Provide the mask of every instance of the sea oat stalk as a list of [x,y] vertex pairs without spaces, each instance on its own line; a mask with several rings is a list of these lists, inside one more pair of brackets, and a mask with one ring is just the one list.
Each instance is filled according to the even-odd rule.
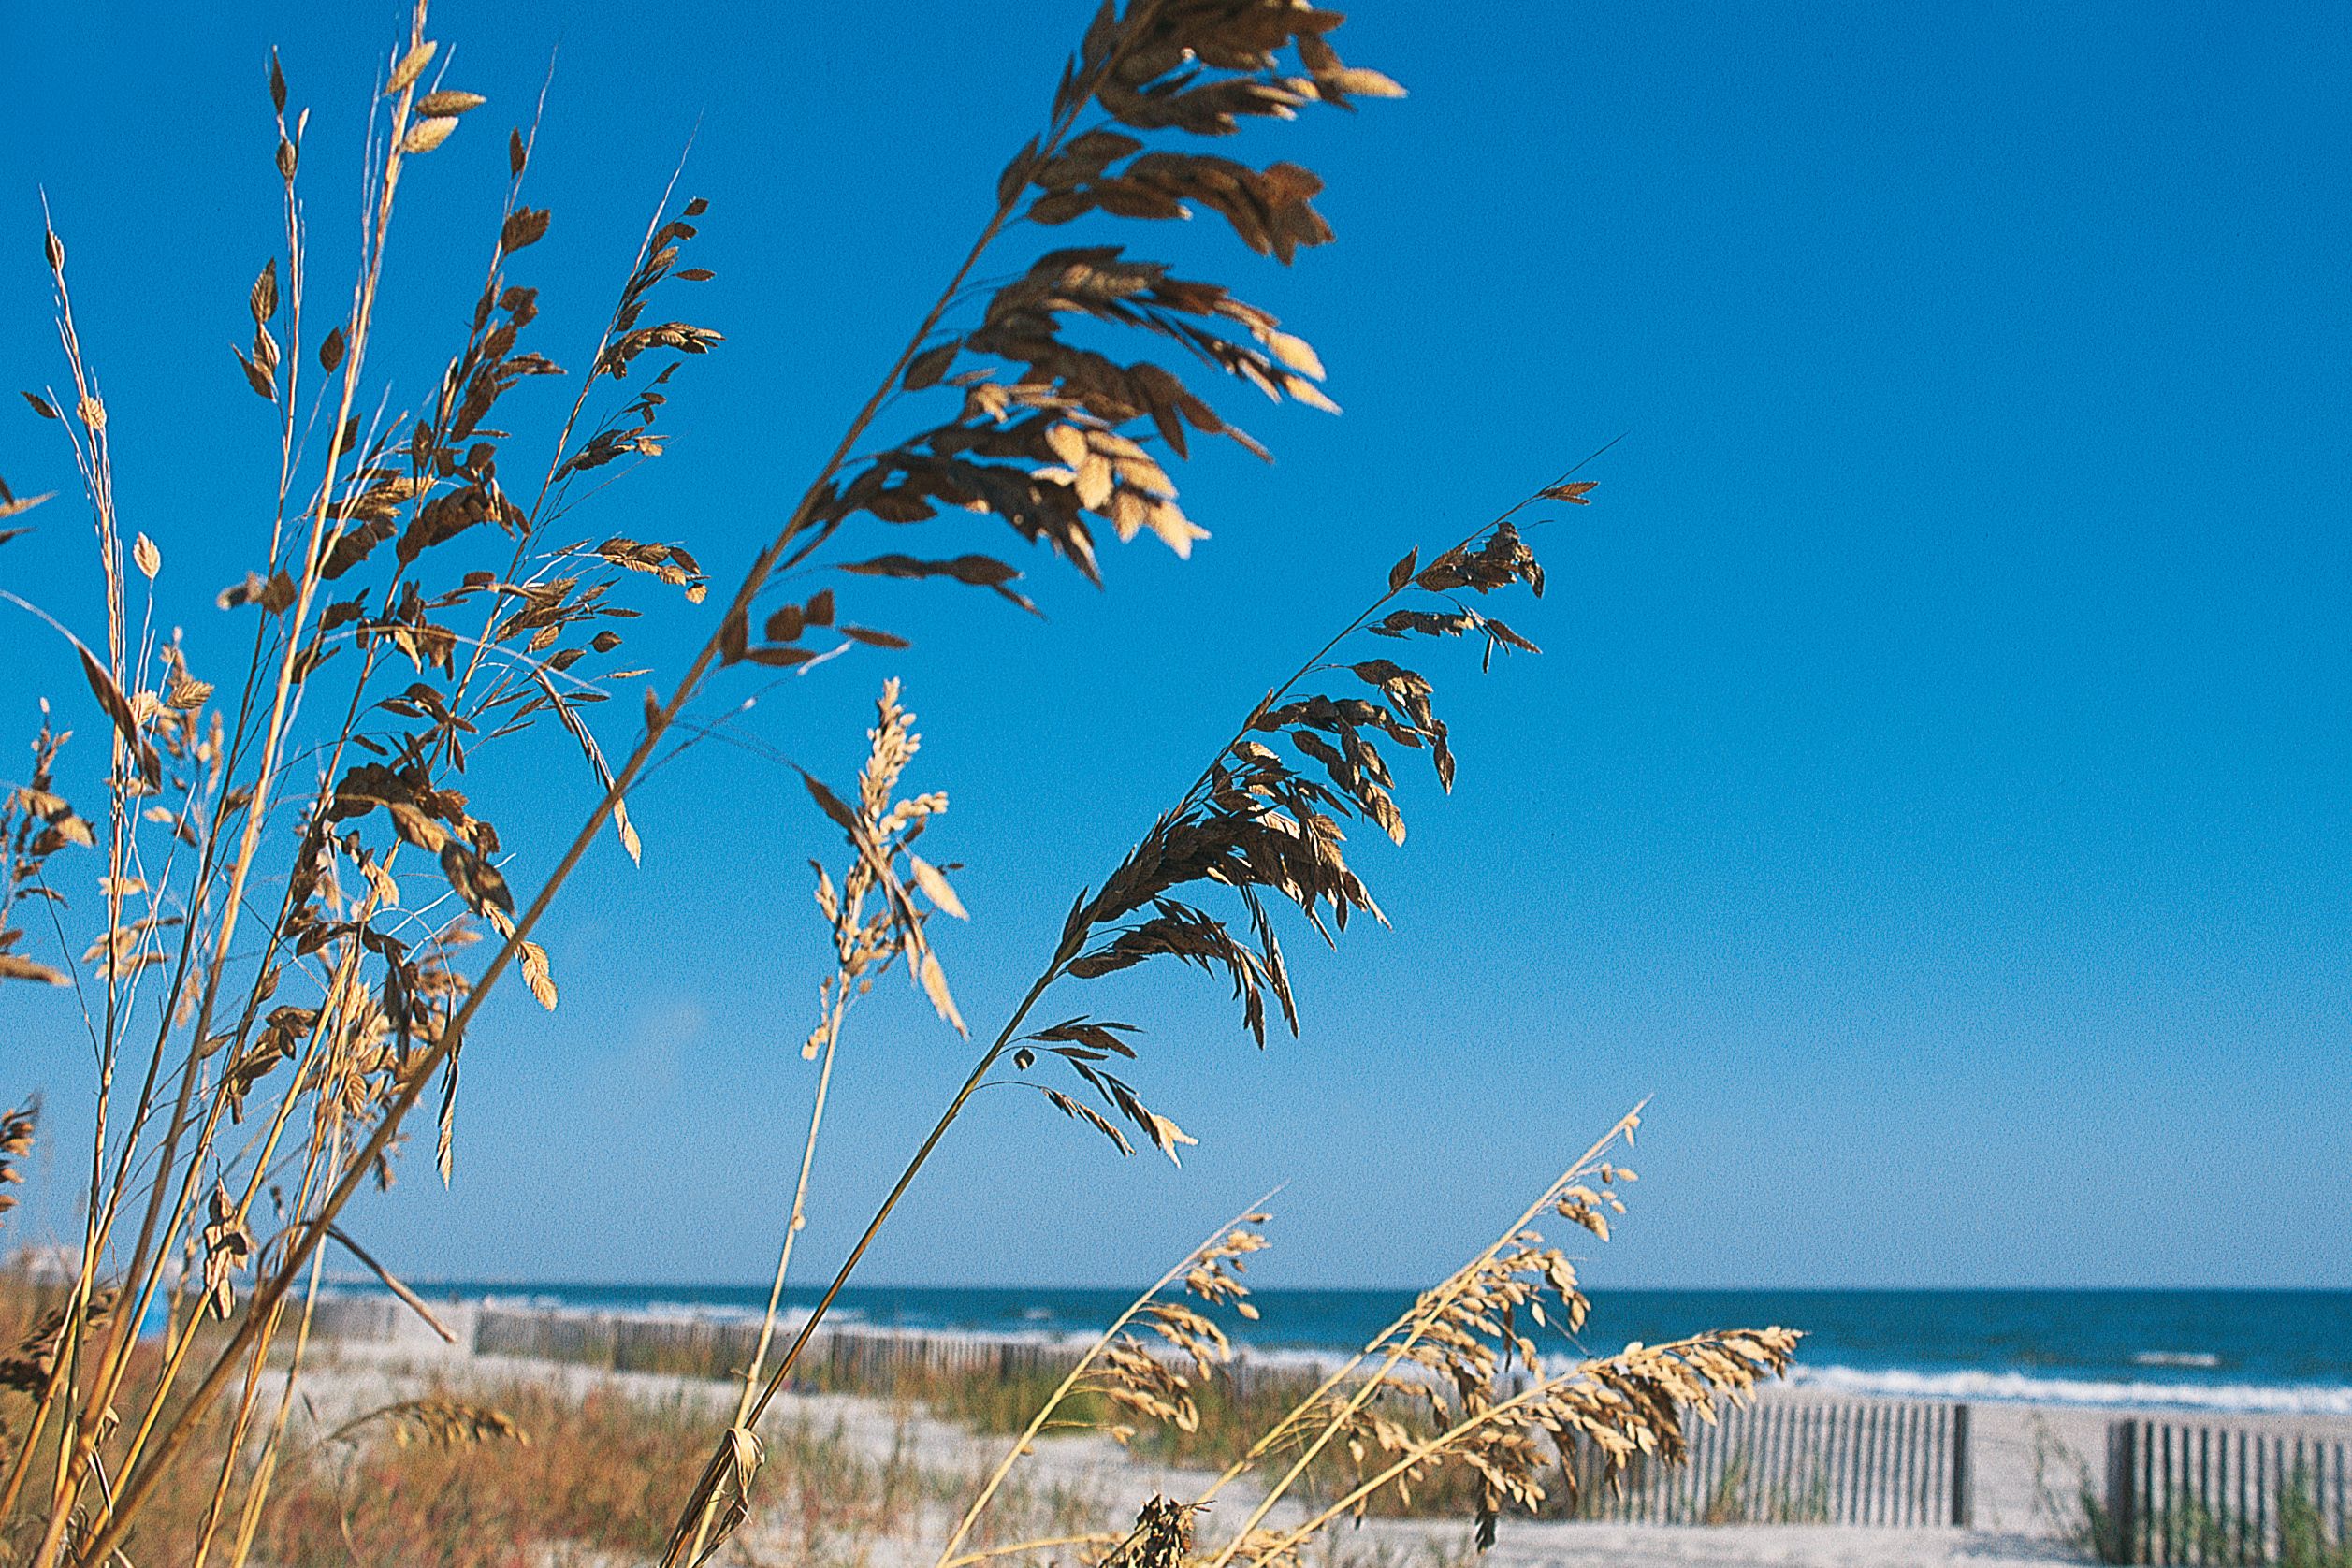
[[[1388,636],[1480,634],[1488,647],[1533,646],[1499,621],[1452,598],[1464,586],[1482,593],[1522,580],[1540,588],[1541,572],[1511,520],[1546,497],[1581,503],[1591,486],[1562,477],[1527,498],[1416,570],[1416,551],[1396,564],[1385,591],[1253,707],[1239,731],[1101,889],[1081,892],[1053,954],[907,1163],[770,1381],[752,1416],[763,1410],[872,1241],[950,1127],[1002,1060],[1025,1073],[1043,1050],[1067,1063],[1145,1138],[1171,1156],[1187,1138],[1173,1122],[1148,1110],[1125,1082],[1092,1066],[1096,1060],[1135,1054],[1123,1039],[1135,1026],[1078,1017],[1026,1037],[1019,1033],[1046,991],[1065,975],[1088,980],[1162,954],[1227,968],[1243,1003],[1245,1025],[1263,1041],[1265,994],[1270,990],[1296,1029],[1286,969],[1257,893],[1264,888],[1290,898],[1327,937],[1323,907],[1343,930],[1350,911],[1380,912],[1339,854],[1333,814],[1371,816],[1401,841],[1403,821],[1385,786],[1388,772],[1367,728],[1410,748],[1430,747],[1442,781],[1450,787],[1454,765],[1443,725],[1430,709],[1428,682],[1384,659],[1347,667],[1390,701],[1385,709],[1359,699],[1294,698],[1297,690],[1347,637],[1362,631]],[[1261,946],[1244,949],[1215,921],[1165,896],[1184,883],[1211,880],[1234,888],[1242,897]],[[1350,752],[1326,763],[1344,795],[1295,773],[1252,733],[1285,734],[1318,761],[1332,750],[1320,730],[1343,733]],[[1059,1091],[1035,1084],[1057,1107],[1128,1149],[1125,1135],[1109,1118]],[[1157,917],[1089,952],[1086,944],[1113,921],[1148,905]],[[1447,596],[1445,611],[1388,608],[1414,590]]]
[[[834,969],[820,986],[818,1022],[802,1047],[802,1056],[819,1058],[820,1070],[789,1214],[753,1355],[745,1369],[725,1453],[732,1457],[739,1449],[755,1468],[763,1452],[746,1422],[765,1369],[795,1243],[806,1222],[806,1201],[837,1052],[851,1007],[893,963],[904,958],[910,967],[933,957],[922,935],[926,913],[910,900],[885,896],[886,885],[914,886],[931,907],[960,920],[966,914],[945,872],[915,853],[915,846],[949,802],[936,791],[897,799],[898,781],[921,747],[912,714],[901,704],[899,681],[886,682],[868,737],[868,757],[847,801],[832,796],[849,819],[846,835],[852,856],[838,883],[820,863],[810,863],[816,874],[815,899],[834,948]],[[720,1512],[720,1488],[715,1487],[703,1501],[689,1537],[683,1523],[667,1556],[700,1563]]]
[[1262,1232],[1245,1227],[1264,1226],[1271,1217],[1262,1210],[1271,1192],[1223,1225],[1147,1288],[1096,1338],[1032,1417],[965,1510],[938,1552],[934,1568],[956,1568],[958,1551],[1015,1466],[1072,1395],[1090,1385],[1107,1394],[1117,1407],[1183,1425],[1197,1424],[1189,1383],[1125,1332],[1140,1315],[1171,1349],[1191,1360],[1198,1374],[1230,1357],[1230,1344],[1211,1321],[1190,1308],[1158,1300],[1162,1292],[1182,1277],[1189,1292],[1208,1303],[1229,1303],[1250,1317],[1256,1314],[1237,1276],[1245,1256],[1266,1245]]

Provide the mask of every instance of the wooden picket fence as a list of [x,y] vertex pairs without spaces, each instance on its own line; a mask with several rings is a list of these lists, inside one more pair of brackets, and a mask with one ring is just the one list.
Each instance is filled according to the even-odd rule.
[[1690,1459],[1679,1467],[1637,1460],[1619,1488],[1604,1481],[1603,1456],[1589,1449],[1579,1455],[1579,1499],[1574,1517],[1676,1524],[1819,1523],[1896,1527],[1968,1526],[1972,1516],[1970,1411],[1964,1403],[1774,1400],[1721,1415],[1715,1425],[1689,1422]]
[[[657,1372],[716,1377],[739,1373],[755,1352],[759,1324],[742,1320],[547,1312],[485,1305],[474,1316],[474,1354],[587,1363],[626,1372]],[[1051,1343],[968,1335],[920,1333],[845,1325],[820,1328],[802,1357],[800,1376],[823,1389],[883,1389],[908,1374],[992,1375],[1008,1380],[1038,1372],[1067,1370],[1077,1352]],[[779,1354],[790,1335],[780,1334],[770,1355]]]
[[[1972,1513],[1970,1412],[1967,1405],[1927,1401],[1839,1401],[1788,1394],[1686,1426],[1690,1460],[1680,1466],[1638,1459],[1615,1484],[1606,1479],[1604,1455],[1589,1446],[1575,1457],[1579,1484],[1571,1502],[1563,1488],[1546,1512],[1549,1517],[1683,1524],[1815,1523],[1902,1527],[1968,1526]],[[742,1320],[544,1310],[485,1303],[472,1314],[474,1354],[583,1363],[620,1371],[719,1377],[739,1372],[754,1353],[759,1325]],[[854,1323],[821,1328],[802,1357],[795,1381],[818,1389],[874,1392],[905,1387],[910,1378],[975,1376],[1006,1380],[1067,1371],[1078,1351],[1051,1341],[899,1330]],[[387,1301],[345,1297],[320,1332],[349,1337],[382,1337],[397,1306]],[[1241,1392],[1299,1382],[1298,1366],[1242,1356],[1227,1369]]]
[[388,1296],[336,1294],[321,1296],[312,1307],[312,1334],[324,1340],[385,1341],[397,1337],[413,1317],[409,1308]]
[[2122,1563],[2280,1564],[2287,1568],[2352,1568],[2352,1443],[2342,1436],[2130,1419],[2109,1424],[2104,1509],[2093,1525],[2102,1561]]

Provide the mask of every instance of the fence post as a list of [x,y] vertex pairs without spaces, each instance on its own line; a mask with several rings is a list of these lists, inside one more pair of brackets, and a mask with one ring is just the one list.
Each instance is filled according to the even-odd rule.
[[1971,1413],[1968,1404],[1961,1403],[1953,1407],[1952,1425],[1952,1476],[1951,1488],[1952,1524],[1958,1528],[1971,1528],[1973,1517],[1972,1495],[1973,1485],[1970,1439]]
[[2135,1449],[2138,1428],[2134,1420],[2111,1421],[2108,1430],[2107,1475],[2105,1491],[2106,1538],[2094,1544],[2103,1560],[2112,1562],[2130,1562],[2134,1557],[2137,1467]]

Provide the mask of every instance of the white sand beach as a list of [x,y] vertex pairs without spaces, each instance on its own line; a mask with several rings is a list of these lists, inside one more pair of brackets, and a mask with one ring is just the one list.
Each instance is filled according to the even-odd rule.
[[[1608,1563],[1619,1568],[1718,1565],[1721,1568],[1896,1568],[1900,1565],[2003,1565],[2085,1561],[2079,1488],[2098,1482],[2109,1422],[2129,1414],[2173,1419],[2179,1413],[1981,1402],[1973,1411],[1974,1527],[1889,1528],[1808,1524],[1674,1525],[1504,1519],[1488,1562],[1497,1568]],[[332,1343],[305,1383],[311,1418],[322,1423],[431,1387],[488,1387],[539,1379],[576,1391],[606,1387],[644,1398],[708,1398],[719,1419],[728,1386],[651,1373],[619,1373],[571,1364],[492,1356],[444,1346],[414,1326],[389,1341]],[[1006,1439],[984,1436],[883,1401],[839,1395],[786,1394],[766,1418],[770,1431],[797,1425],[836,1435],[876,1458],[893,1455],[947,1476],[976,1476],[1003,1455]],[[1196,1493],[1206,1477],[1149,1463],[1102,1437],[1067,1436],[1043,1441],[1024,1470],[1032,1487],[1072,1499],[1103,1528],[1122,1528],[1149,1496]],[[1457,1522],[1380,1519],[1334,1532],[1317,1553],[1335,1568],[1445,1568],[1473,1556],[1469,1527]],[[925,1568],[952,1520],[935,1501],[905,1537],[873,1543],[861,1554],[872,1568]],[[2341,1438],[2352,1434],[2352,1421],[2253,1416],[2237,1424]],[[1254,1500],[1237,1488],[1218,1512],[1234,1517]],[[1807,1397],[1783,1387],[1765,1392],[1766,1401]],[[451,1308],[463,1347],[467,1308]],[[760,1556],[755,1526],[746,1545]]]

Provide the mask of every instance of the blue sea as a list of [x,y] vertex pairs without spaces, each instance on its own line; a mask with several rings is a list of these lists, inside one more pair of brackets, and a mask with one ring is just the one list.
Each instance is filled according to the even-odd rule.
[[[1599,1290],[1582,1343],[1594,1353],[1720,1327],[1781,1325],[1807,1330],[1793,1381],[1825,1391],[2090,1405],[2127,1404],[2352,1416],[2352,1291],[1921,1290]],[[1128,1303],[1123,1290],[864,1286],[848,1289],[835,1310],[841,1320],[917,1329],[1047,1337],[1090,1337]],[[1226,1314],[1227,1329],[1255,1354],[1353,1351],[1387,1325],[1413,1299],[1403,1291],[1268,1289],[1253,1296],[1263,1315],[1254,1323]],[[763,1287],[451,1282],[425,1287],[432,1295],[602,1311],[757,1314],[766,1300]],[[815,1292],[791,1291],[789,1304],[806,1310]]]

